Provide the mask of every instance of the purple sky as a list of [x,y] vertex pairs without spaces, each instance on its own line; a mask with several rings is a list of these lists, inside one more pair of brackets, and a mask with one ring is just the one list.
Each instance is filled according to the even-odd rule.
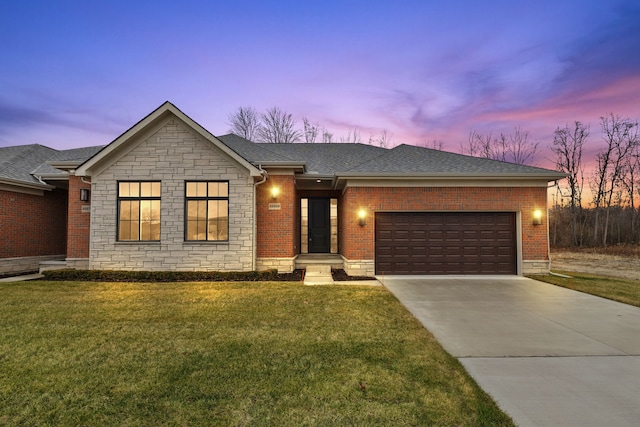
[[542,151],[536,163],[544,167],[555,128],[577,120],[592,124],[591,151],[599,144],[599,117],[611,113],[640,120],[640,2],[608,0],[543,0],[516,2],[511,0],[391,1],[217,1],[25,0],[0,3],[0,146],[38,143],[59,149],[106,144],[168,99],[214,134],[228,133],[228,115],[239,106],[251,106],[260,111],[276,105],[301,120],[303,116],[328,128],[337,137],[346,136],[349,128],[359,127],[364,142],[385,128],[392,136],[392,144],[443,141],[445,150],[458,151],[472,129],[480,132],[509,133],[518,125],[539,143]]

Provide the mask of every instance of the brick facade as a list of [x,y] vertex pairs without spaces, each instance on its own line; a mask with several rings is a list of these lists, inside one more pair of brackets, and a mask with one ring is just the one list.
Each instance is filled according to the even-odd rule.
[[80,189],[91,189],[91,184],[82,181],[81,177],[70,175],[69,180],[68,215],[67,248],[66,257],[75,264],[80,260],[88,260],[89,256],[90,222],[90,201],[80,201]]
[[[298,222],[299,212],[298,199],[293,175],[270,175],[267,181],[257,187],[256,196],[257,203],[256,210],[258,231],[257,236],[257,258],[290,258],[299,253],[299,229]],[[272,195],[272,188],[277,188],[279,193],[275,199]],[[274,205],[279,205],[277,209],[273,209]]]
[[[5,264],[14,272],[18,272],[9,264],[22,265],[19,269],[23,271],[38,270],[37,259],[63,258],[66,251],[67,191],[55,189],[51,191],[43,191],[42,195],[0,190],[0,224],[1,230],[0,259],[15,258],[15,262],[0,264],[0,274],[4,274]],[[30,263],[19,263],[17,258],[30,258]]]
[[[256,190],[256,209],[257,229],[256,270],[275,269],[282,272],[292,272],[295,267],[295,258],[299,252],[299,203],[293,174],[281,175],[272,173],[266,182],[258,186]],[[278,194],[274,199],[272,191],[274,187],[278,189]]]
[[[179,119],[171,118],[158,125],[157,130],[137,141],[128,141],[132,149],[105,169],[92,177],[90,268],[95,269],[210,271],[249,271],[254,269],[254,182],[248,171],[212,144],[194,132]],[[204,181],[208,180],[225,180],[229,182],[229,242],[185,242],[185,181]],[[117,184],[118,180],[137,181],[161,181],[160,242],[118,242],[116,234],[117,224]]]
[[[547,194],[547,187],[348,187],[341,198],[339,229],[340,252],[348,263],[367,264],[365,270],[373,268],[375,240],[374,220],[375,212],[386,211],[507,211],[520,213],[521,223],[522,257],[525,273],[548,266],[549,259],[547,217],[543,214],[543,225],[533,226],[533,210],[540,209],[546,212]],[[359,226],[358,213],[362,208],[367,212],[366,226]]]

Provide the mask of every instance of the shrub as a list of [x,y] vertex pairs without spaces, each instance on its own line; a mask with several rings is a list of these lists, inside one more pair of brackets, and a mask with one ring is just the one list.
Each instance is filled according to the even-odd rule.
[[268,281],[277,280],[278,274],[276,269],[261,271],[237,272],[203,271],[132,271],[110,270],[85,270],[63,269],[61,270],[49,270],[42,273],[46,280],[59,281],[93,281],[116,282],[188,282],[211,281]]

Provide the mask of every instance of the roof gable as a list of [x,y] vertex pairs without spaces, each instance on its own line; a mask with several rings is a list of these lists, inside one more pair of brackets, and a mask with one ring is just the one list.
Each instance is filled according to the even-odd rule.
[[79,176],[90,175],[105,165],[110,164],[128,152],[130,146],[137,137],[154,128],[168,118],[172,116],[178,119],[195,132],[209,142],[215,146],[239,164],[248,170],[251,176],[261,176],[260,170],[234,151],[196,122],[185,114],[174,105],[167,101],[133,126],[113,141],[83,163],[77,168],[75,174]]

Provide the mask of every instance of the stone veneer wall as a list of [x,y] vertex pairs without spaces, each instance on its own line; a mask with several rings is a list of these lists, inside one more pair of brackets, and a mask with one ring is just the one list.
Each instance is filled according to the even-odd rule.
[[[90,269],[210,271],[253,271],[254,209],[254,191],[253,180],[248,171],[209,142],[190,130],[183,122],[174,117],[165,121],[157,130],[148,136],[143,136],[134,148],[100,173],[92,177]],[[185,242],[185,181],[229,180],[229,241],[220,243],[208,242]],[[117,184],[119,180],[161,181],[161,217],[160,242],[118,242],[116,238],[117,206]]]
[[256,270],[260,271],[272,269],[277,269],[278,272],[287,273],[293,272],[295,269],[296,256],[291,258],[277,258],[273,257],[267,258],[257,258],[257,263]]

